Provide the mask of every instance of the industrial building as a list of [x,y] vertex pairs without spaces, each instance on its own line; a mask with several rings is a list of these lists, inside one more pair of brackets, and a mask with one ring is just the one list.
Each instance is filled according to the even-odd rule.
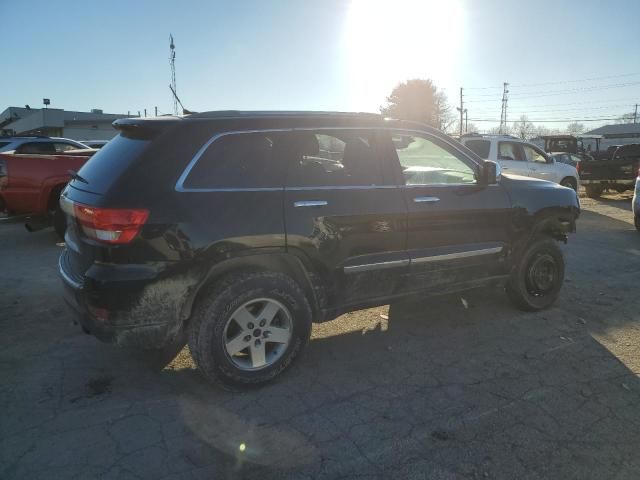
[[89,112],[68,111],[55,108],[34,108],[26,107],[7,107],[0,115],[0,136],[15,135],[34,135],[55,136],[81,140],[110,140],[118,133],[111,124],[117,119],[127,117],[127,114],[108,114],[99,109],[93,109]]

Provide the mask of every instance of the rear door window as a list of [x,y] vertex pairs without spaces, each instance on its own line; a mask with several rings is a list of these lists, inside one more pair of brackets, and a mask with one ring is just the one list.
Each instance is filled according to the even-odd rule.
[[486,140],[468,140],[463,144],[471,150],[482,159],[488,159],[490,154],[490,149],[491,143]]
[[375,132],[371,131],[347,131],[295,132],[288,135],[290,140],[289,151],[289,162],[287,186],[293,187],[370,186],[391,183],[391,178],[385,180],[377,154]]
[[286,147],[282,132],[266,133],[247,133],[223,135],[212,143],[201,156],[185,180],[183,187],[187,189],[234,189],[282,187],[284,182],[280,164]]
[[507,160],[526,161],[522,147],[520,144],[513,142],[499,142],[498,147],[498,160]]

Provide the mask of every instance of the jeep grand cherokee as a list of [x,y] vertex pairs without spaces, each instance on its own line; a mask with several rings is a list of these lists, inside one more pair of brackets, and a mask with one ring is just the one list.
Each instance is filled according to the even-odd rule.
[[115,121],[120,134],[90,159],[64,191],[60,203],[68,218],[66,246],[58,261],[66,298],[85,330],[104,340],[139,349],[175,352],[187,342],[195,362],[206,379],[231,384],[254,384],[268,381],[287,368],[309,340],[312,322],[327,321],[349,311],[385,304],[407,295],[444,293],[500,283],[517,306],[531,311],[546,308],[556,300],[563,282],[564,260],[556,242],[574,230],[580,206],[575,191],[547,181],[498,174],[496,166],[440,132],[423,125],[364,114],[289,112],[211,112],[180,117],[138,118]]

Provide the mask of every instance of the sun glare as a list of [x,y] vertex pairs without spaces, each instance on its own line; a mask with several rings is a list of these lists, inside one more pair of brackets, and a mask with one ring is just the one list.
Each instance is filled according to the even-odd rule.
[[397,83],[412,78],[432,78],[440,87],[451,81],[463,31],[461,24],[463,19],[459,2],[455,0],[353,0],[348,11],[345,34],[348,53],[351,105],[354,110],[376,110]]

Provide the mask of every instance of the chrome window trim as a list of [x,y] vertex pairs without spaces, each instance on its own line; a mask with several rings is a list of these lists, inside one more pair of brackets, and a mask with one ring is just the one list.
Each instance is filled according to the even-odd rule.
[[408,185],[404,184],[388,185],[382,185],[326,186],[288,187],[244,187],[240,188],[228,187],[202,188],[189,188],[184,186],[185,181],[201,157],[210,146],[221,137],[231,135],[278,132],[315,131],[355,130],[370,131],[389,131],[419,134],[438,139],[448,145],[476,165],[480,166],[473,158],[445,138],[440,138],[435,134],[427,131],[409,128],[389,127],[360,127],[337,126],[333,127],[307,127],[273,128],[238,130],[232,130],[218,133],[214,135],[200,148],[189,162],[178,179],[174,188],[178,192],[258,192],[292,190],[328,190],[332,189],[343,190],[394,188],[416,188],[428,186],[476,186],[477,184],[462,183],[456,184],[426,184]]
[[423,257],[412,258],[410,263],[425,263],[430,262],[452,260],[472,257],[495,254],[502,252],[505,247],[492,247],[488,248],[445,254]]
[[355,273],[368,272],[368,271],[408,266],[410,263],[410,259],[401,259],[397,260],[357,265],[345,266],[343,267],[344,273]]

